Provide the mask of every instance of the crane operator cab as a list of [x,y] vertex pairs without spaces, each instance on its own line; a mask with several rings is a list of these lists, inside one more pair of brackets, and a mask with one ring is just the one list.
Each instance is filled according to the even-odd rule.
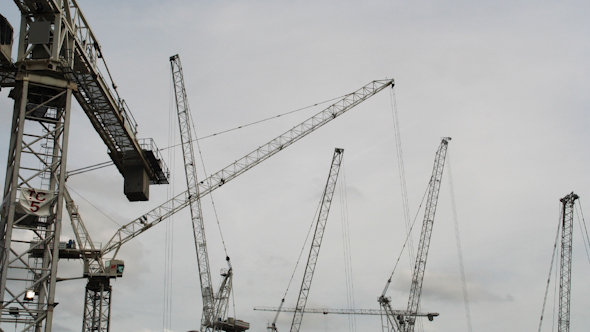
[[124,266],[124,262],[121,260],[111,260],[106,262],[105,267],[105,271],[110,278],[114,278],[121,277],[123,276]]

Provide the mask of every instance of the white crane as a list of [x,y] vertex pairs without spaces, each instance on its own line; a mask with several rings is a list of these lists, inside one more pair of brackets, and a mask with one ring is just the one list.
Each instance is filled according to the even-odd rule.
[[[107,146],[109,155],[125,179],[124,191],[129,200],[147,200],[149,196],[149,184],[167,183],[167,171],[152,140],[138,140],[135,121],[123,99],[117,94],[116,87],[109,75],[106,80],[99,70],[99,61],[108,70],[98,41],[75,0],[14,0],[21,16],[16,64],[8,60],[12,45],[2,45],[0,86],[13,88],[9,95],[14,101],[13,117],[0,221],[0,329],[6,328],[30,331],[51,331],[55,299],[63,205],[66,195],[65,188],[72,95],[76,98],[97,132]],[[12,29],[7,24],[0,24],[3,39],[12,40]]]
[[572,252],[573,228],[574,205],[579,196],[573,192],[560,199],[562,206],[562,214],[561,219],[562,223],[561,240],[560,280],[559,295],[558,332],[569,332],[570,314],[571,282]]
[[[203,217],[199,195],[199,190],[193,146],[193,135],[191,129],[192,121],[184,81],[182,68],[179,56],[174,54],[170,59],[181,139],[185,172],[189,197],[198,197],[189,203],[197,256],[203,308],[201,324],[201,331],[236,330],[235,319],[227,319],[226,314],[232,283],[232,269],[231,264],[223,276],[224,278],[217,296],[213,292]],[[238,330],[244,330],[248,328],[243,328],[247,323],[239,321]],[[229,265],[229,257],[226,258]]]
[[290,331],[293,332],[299,332],[312,281],[320,251],[329,212],[336,184],[343,156],[343,149],[336,148],[334,153],[328,178],[324,191],[322,195],[321,203],[313,239],[311,245],[306,267],[295,310]]
[[[394,80],[373,81],[352,93],[348,94],[324,110],[294,127],[290,130],[276,138],[202,181],[198,182],[200,189],[198,195],[189,197],[188,190],[178,195],[154,209],[121,227],[101,249],[93,249],[91,242],[80,240],[90,238],[83,226],[82,219],[70,198],[70,204],[66,204],[71,216],[74,215],[73,223],[78,243],[86,243],[78,248],[82,253],[84,258],[88,260],[84,265],[90,268],[85,270],[85,275],[89,280],[86,288],[83,332],[87,332],[99,330],[107,332],[110,321],[110,299],[112,288],[109,280],[121,276],[110,272],[110,266],[105,266],[104,261],[108,254],[112,254],[110,261],[119,264],[124,262],[115,259],[122,245],[188,206],[192,201],[199,199],[284,149],[352,108],[385,88],[394,84]],[[231,282],[231,273],[227,273],[222,282],[220,289],[226,289]],[[217,294],[224,294],[221,290]],[[241,323],[236,321],[233,325]]]
[[[386,311],[375,309],[335,309],[323,308],[319,309],[315,308],[307,308],[303,309],[303,313],[324,314],[331,314],[354,315],[379,315],[381,316],[386,315]],[[426,317],[431,320],[439,315],[439,313],[422,313],[418,312],[411,315],[407,310],[392,310],[390,314],[397,316],[408,316],[412,315],[422,317]],[[285,308],[281,306],[279,307],[255,307],[254,310],[261,311],[271,311],[279,313],[280,312],[296,312],[297,308]]]
[[451,139],[449,136],[442,139],[436,154],[432,174],[429,183],[427,200],[424,217],[412,279],[407,311],[411,314],[407,316],[396,315],[390,306],[390,299],[385,295],[392,279],[388,280],[385,288],[382,294],[379,298],[379,302],[386,313],[390,326],[394,331],[413,332],[415,324],[416,314],[418,310],[424,275],[432,230],[437,204],[444,166],[448,143]]
[[[0,214],[0,298],[3,302],[0,311],[0,326],[15,326],[20,330],[51,331],[54,311],[62,216],[66,176],[71,96],[75,97],[109,150],[109,155],[125,179],[124,191],[129,200],[146,200],[149,196],[149,183],[167,183],[167,171],[152,140],[142,141],[136,138],[136,124],[124,100],[119,97],[109,72],[99,43],[75,0],[40,0],[28,1],[14,0],[22,15],[21,29],[19,33],[17,62],[19,67],[2,62],[1,86],[15,87],[10,94],[15,103],[4,192]],[[200,183],[199,198],[227,182],[387,87],[393,85],[393,79],[373,82],[344,98],[324,111]],[[183,208],[196,198],[182,193],[163,205],[143,215],[120,229],[96,257],[102,259],[113,250],[113,261],[121,245]],[[18,212],[16,203],[22,188],[34,190],[37,198],[46,194],[51,208],[41,216]],[[86,295],[98,294],[99,301],[85,304],[95,313],[98,308],[103,316],[100,328],[108,330],[110,310],[110,285],[106,293],[89,293],[88,288]],[[98,68],[101,59],[109,77],[105,78]],[[23,301],[24,295],[33,293],[33,299]]]

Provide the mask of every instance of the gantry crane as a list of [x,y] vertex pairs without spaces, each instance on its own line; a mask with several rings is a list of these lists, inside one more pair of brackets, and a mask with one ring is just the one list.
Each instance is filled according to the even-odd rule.
[[448,144],[451,139],[449,136],[442,139],[436,154],[432,174],[429,183],[427,200],[422,228],[413,273],[407,311],[411,315],[405,316],[395,314],[390,305],[390,298],[385,296],[392,279],[387,280],[386,286],[382,294],[379,298],[379,302],[383,309],[387,314],[389,325],[394,331],[413,332],[416,318],[414,314],[418,312],[421,292],[430,241],[440,188]]
[[562,224],[561,241],[560,277],[559,298],[558,328],[558,332],[569,332],[570,314],[571,283],[572,251],[574,205],[579,196],[573,192],[560,199],[562,206],[562,213],[561,220]]
[[334,153],[328,178],[324,191],[322,195],[321,203],[313,239],[311,245],[306,267],[295,310],[290,331],[293,332],[299,332],[313,277],[318,258],[330,208],[343,156],[344,149],[336,148]]
[[[220,289],[216,296],[213,291],[202,211],[200,197],[189,203],[197,256],[203,308],[201,324],[201,331],[242,331],[250,328],[247,323],[226,317],[229,296],[231,292],[232,278],[233,273],[231,265],[224,271]],[[179,56],[174,54],[170,59],[175,95],[183,155],[184,165],[189,197],[199,197],[199,189],[193,145],[193,135],[191,129],[192,124],[190,110],[184,82],[182,67]],[[229,265],[229,257],[225,257],[227,261]]]
[[75,0],[14,0],[21,13],[21,19],[16,64],[9,60],[12,46],[4,44],[12,38],[12,28],[4,21],[0,24],[3,54],[0,63],[0,86],[13,88],[9,95],[14,101],[13,116],[5,185],[0,216],[0,296],[2,303],[0,310],[0,326],[9,325],[22,330],[51,331],[55,298],[63,204],[65,197],[65,176],[67,163],[71,102],[74,96],[107,146],[109,155],[124,178],[124,192],[130,201],[147,200],[149,196],[149,184],[167,183],[167,171],[152,140],[139,140],[134,119],[123,99],[119,97],[112,79],[105,79],[99,71],[99,60],[106,67],[100,45]]
[[[382,90],[394,84],[394,80],[382,80],[372,82],[353,92],[346,95],[340,100],[276,138],[267,143],[202,181],[198,182],[199,190],[197,195],[190,196],[188,190],[178,195],[154,209],[121,227],[101,249],[97,249],[90,239],[77,208],[69,196],[66,203],[78,244],[79,257],[84,258],[84,276],[88,278],[88,283],[86,287],[83,332],[98,331],[108,331],[110,322],[111,287],[110,279],[122,276],[116,270],[121,267],[122,261],[115,259],[122,245],[188,206],[192,202],[199,199],[267,159],[324,125],[331,121]],[[222,282],[218,292],[218,297],[224,299],[216,303],[227,303],[228,291],[231,287],[232,270],[228,260],[229,269],[224,273]],[[239,327],[242,322],[228,318],[225,328],[231,325]],[[113,270],[107,262],[115,263]],[[107,255],[112,255],[108,261],[106,259]],[[215,314],[220,317],[225,314]]]

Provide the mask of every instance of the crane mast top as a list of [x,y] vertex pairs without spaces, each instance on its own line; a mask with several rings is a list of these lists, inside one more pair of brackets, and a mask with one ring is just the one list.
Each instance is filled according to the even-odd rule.
[[562,206],[562,213],[561,220],[562,224],[561,239],[560,279],[559,296],[558,329],[558,332],[569,332],[570,314],[571,284],[572,250],[574,205],[579,196],[573,192],[560,199]]

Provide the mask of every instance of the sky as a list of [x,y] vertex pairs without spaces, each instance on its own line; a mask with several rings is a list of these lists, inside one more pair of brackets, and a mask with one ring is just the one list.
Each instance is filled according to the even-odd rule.
[[[590,41],[589,3],[581,1],[558,2],[538,1],[435,1],[417,2],[387,1],[222,1],[77,1],[101,45],[112,76],[139,125],[139,137],[153,137],[160,148],[179,144],[172,91],[169,57],[179,53],[197,135],[202,137],[310,106],[349,93],[376,79],[395,78],[395,89],[387,89],[214,192],[202,201],[213,283],[220,283],[219,270],[225,267],[224,242],[234,270],[231,316],[250,322],[252,331],[264,330],[275,314],[252,310],[257,306],[278,306],[293,275],[284,306],[294,308],[308,250],[306,246],[297,271],[293,273],[326,182],[334,148],[344,148],[341,185],[331,209],[307,307],[341,309],[349,306],[347,288],[353,288],[355,309],[379,309],[377,301],[400,256],[388,293],[396,310],[406,308],[411,277],[409,253],[400,254],[406,235],[393,117],[394,109],[398,113],[410,215],[418,220],[413,236],[416,247],[423,211],[419,210],[441,137],[451,137],[421,296],[421,310],[441,313],[433,322],[424,321],[424,331],[467,331],[450,190],[452,178],[473,331],[528,330],[538,329],[560,211],[559,199],[573,191],[579,195],[582,211],[587,205],[590,185],[588,145],[590,141]],[[189,212],[183,211],[124,245],[116,258],[125,260],[125,275],[113,282],[111,331],[155,332],[199,330],[202,301]],[[180,149],[163,150],[173,176],[169,186],[151,186],[150,201],[129,203],[123,194],[123,179],[113,166],[69,178],[68,184],[94,242],[105,244],[117,229],[186,189]],[[328,106],[324,104],[198,142],[207,175],[216,172]],[[67,169],[71,170],[109,160],[106,149],[78,105],[73,108]],[[590,305],[590,288],[585,286],[590,267],[577,220],[574,235],[571,310],[571,331],[580,331],[590,324],[586,312]],[[85,279],[58,283],[54,328],[63,332],[81,330]],[[301,329],[312,332],[351,330],[348,316],[309,315],[304,316]],[[0,106],[0,155],[7,155],[12,105],[7,89],[1,89]],[[542,331],[550,331],[554,308],[555,276],[553,272]],[[60,260],[59,277],[81,277],[82,262]],[[355,316],[357,331],[380,330],[379,316]],[[16,30],[21,19],[16,5],[5,1],[0,10]],[[353,284],[347,284],[343,247],[349,243]],[[277,324],[279,330],[289,329],[292,314],[281,314]],[[172,298],[170,326],[164,325],[165,298]],[[171,295],[165,296],[165,276],[172,274]],[[73,238],[71,227],[65,224],[61,239]],[[172,244],[173,252],[166,254],[167,242]],[[6,158],[0,158],[0,168],[5,169]]]

